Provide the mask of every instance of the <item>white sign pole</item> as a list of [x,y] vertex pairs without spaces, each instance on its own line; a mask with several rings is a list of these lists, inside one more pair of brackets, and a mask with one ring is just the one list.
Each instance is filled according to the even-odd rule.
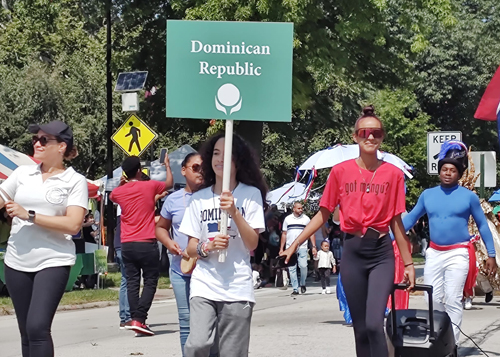
[[[232,152],[233,130],[233,120],[226,120],[224,151],[223,179],[222,186],[222,191],[230,190],[231,167],[232,161]],[[220,234],[227,235],[228,221],[228,213],[222,210],[221,215]],[[227,250],[219,250],[218,262],[224,263],[227,254]]]

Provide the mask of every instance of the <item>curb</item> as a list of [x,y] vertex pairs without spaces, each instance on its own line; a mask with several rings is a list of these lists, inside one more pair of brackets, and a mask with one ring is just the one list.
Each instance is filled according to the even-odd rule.
[[0,316],[3,316],[14,315],[14,310],[12,309],[0,308]]
[[66,305],[62,305],[58,307],[57,311],[69,311],[87,309],[97,308],[101,308],[111,306],[118,305],[118,301],[97,301],[99,302],[86,303],[82,304]]
[[[99,302],[86,303],[82,304],[66,305],[61,305],[57,308],[56,312],[63,311],[68,311],[88,309],[97,308],[101,308],[111,306],[118,305],[118,301],[97,301]],[[0,316],[15,315],[15,309],[10,309],[2,308],[0,311]]]
[[[57,307],[57,312],[64,311],[70,311],[88,309],[101,308],[118,305],[120,303],[117,301],[96,301],[96,302],[68,305],[61,305]],[[0,316],[4,316],[15,315],[15,310],[13,309],[0,308]],[[170,297],[163,297],[158,299],[154,299],[153,303],[154,302],[156,303],[170,300],[174,298],[174,296]]]

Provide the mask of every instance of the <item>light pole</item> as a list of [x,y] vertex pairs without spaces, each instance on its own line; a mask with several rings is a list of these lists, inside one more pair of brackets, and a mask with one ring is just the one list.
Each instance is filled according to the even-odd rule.
[[[111,139],[112,133],[112,126],[113,122],[112,117],[112,86],[111,63],[111,16],[112,0],[106,0],[106,23],[107,27],[106,58],[106,76],[107,80],[106,84],[107,100],[107,166],[106,164],[107,172],[107,183],[113,178],[113,144]],[[113,204],[109,198],[109,192],[105,191],[107,202],[106,208],[107,224],[106,240],[109,248],[108,253],[108,261],[113,261],[114,253],[114,228],[115,224],[114,219],[114,213]]]

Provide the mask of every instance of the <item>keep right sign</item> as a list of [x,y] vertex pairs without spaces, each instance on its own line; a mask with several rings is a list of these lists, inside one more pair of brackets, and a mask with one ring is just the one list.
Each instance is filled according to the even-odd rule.
[[428,164],[427,166],[428,174],[433,175],[438,175],[438,158],[441,146],[445,141],[454,140],[462,140],[462,133],[459,131],[454,132],[450,131],[445,132],[427,132],[427,160]]

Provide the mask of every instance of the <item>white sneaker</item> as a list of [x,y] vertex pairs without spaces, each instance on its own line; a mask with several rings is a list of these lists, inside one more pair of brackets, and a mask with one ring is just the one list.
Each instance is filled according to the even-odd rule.
[[331,294],[331,291],[330,287],[327,287],[326,290],[326,294]]
[[469,310],[472,308],[472,299],[470,298],[465,298],[464,307],[464,309]]
[[322,289],[322,294],[326,294],[326,289]]

